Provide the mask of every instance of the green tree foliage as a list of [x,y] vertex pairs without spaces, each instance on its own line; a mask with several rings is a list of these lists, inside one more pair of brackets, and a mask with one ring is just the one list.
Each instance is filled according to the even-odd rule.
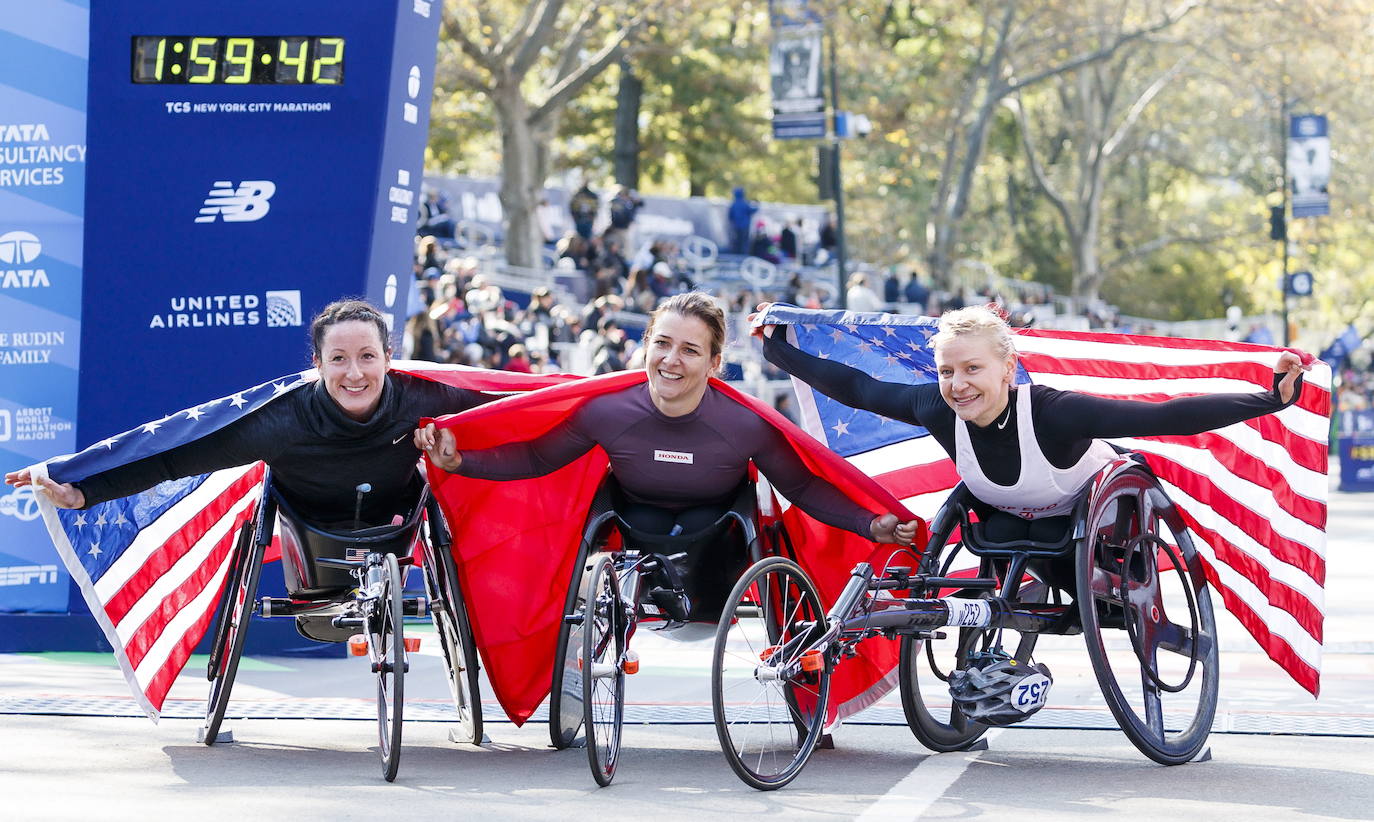
[[[1374,166],[1374,96],[1362,93],[1374,79],[1374,0],[1174,0],[816,0],[836,38],[841,108],[868,116],[875,127],[867,139],[846,141],[842,151],[850,257],[878,265],[975,262],[1004,276],[1042,281],[1067,294],[1082,271],[1085,242],[1095,256],[1097,292],[1129,314],[1169,320],[1220,316],[1228,298],[1248,313],[1277,312],[1280,246],[1267,238],[1268,208],[1280,202],[1282,111],[1327,113],[1333,134],[1332,215],[1291,222],[1291,270],[1309,269],[1317,280],[1317,296],[1291,304],[1303,345],[1321,347],[1348,322],[1374,331]],[[754,199],[815,203],[815,142],[771,140],[767,62],[770,29],[764,0],[743,0],[730,4],[672,4],[673,16],[652,16],[629,62],[642,82],[640,184],[648,193],[725,197],[733,185],[745,185]],[[445,74],[442,54],[429,159],[434,170],[493,175],[501,170],[500,123],[489,100]],[[610,177],[618,70],[613,65],[567,101],[550,142],[546,173],[559,180],[585,168],[598,180]],[[561,55],[551,43],[540,58],[554,66]],[[1045,193],[1031,157],[1061,202]],[[1017,125],[1016,96],[1029,129]],[[1076,220],[1066,222],[1064,204],[1074,204]],[[1101,165],[1094,194],[1088,172]],[[610,35],[611,17],[597,31]]]

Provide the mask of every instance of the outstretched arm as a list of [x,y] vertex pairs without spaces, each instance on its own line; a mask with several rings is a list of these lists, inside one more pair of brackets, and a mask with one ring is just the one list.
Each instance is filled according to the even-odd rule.
[[1275,367],[1272,390],[1252,393],[1229,393],[1179,397],[1159,402],[1112,399],[1071,392],[1060,392],[1053,399],[1052,412],[1045,416],[1066,435],[1093,437],[1123,437],[1197,434],[1275,412],[1297,401],[1301,391],[1301,374],[1310,369],[1312,360],[1298,353],[1284,352]]
[[425,453],[435,465],[451,473],[487,480],[517,480],[546,475],[564,467],[589,451],[597,443],[576,427],[575,418],[558,425],[534,440],[509,443],[489,449],[459,451],[452,430],[438,428],[432,423],[416,429],[413,437],[415,446]]
[[853,501],[827,480],[810,472],[781,433],[771,429],[763,446],[753,455],[758,467],[781,493],[817,520],[879,542],[910,545],[918,530],[917,520],[901,522],[895,514],[888,513],[877,516]]
[[840,363],[807,354],[785,341],[783,333],[770,333],[778,326],[763,326],[763,354],[770,362],[839,402],[854,408],[870,411],[887,417],[916,425],[923,425],[918,416],[920,386],[909,385],[878,380],[859,370]]

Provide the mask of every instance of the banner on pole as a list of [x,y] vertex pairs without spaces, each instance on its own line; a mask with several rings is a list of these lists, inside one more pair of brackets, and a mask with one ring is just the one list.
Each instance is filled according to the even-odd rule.
[[1292,189],[1292,215],[1294,219],[1329,215],[1330,211],[1328,187],[1331,172],[1330,149],[1326,115],[1292,115],[1290,122],[1290,137],[1288,145],[1288,165]]
[[822,50],[824,27],[820,15],[804,0],[771,0],[770,15],[773,31],[769,64],[773,105],[773,135],[775,139],[822,139],[826,132]]

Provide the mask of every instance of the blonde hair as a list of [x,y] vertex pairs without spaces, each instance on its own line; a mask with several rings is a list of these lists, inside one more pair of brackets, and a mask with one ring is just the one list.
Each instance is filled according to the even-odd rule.
[[1015,359],[1017,355],[1010,328],[1005,320],[998,314],[986,306],[972,306],[946,312],[939,318],[938,331],[931,339],[931,346],[938,346],[962,336],[977,334],[985,335],[990,339],[999,357],[1003,359]]

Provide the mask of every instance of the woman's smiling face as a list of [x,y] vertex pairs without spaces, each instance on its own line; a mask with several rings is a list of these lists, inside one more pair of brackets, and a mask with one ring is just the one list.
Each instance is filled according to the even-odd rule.
[[320,352],[314,363],[320,374],[329,395],[348,417],[360,422],[367,421],[374,414],[380,403],[386,373],[389,367],[389,359],[375,323],[358,320],[347,320],[330,326],[324,332]]
[[999,356],[994,342],[987,334],[973,333],[958,336],[936,345],[935,358],[941,395],[960,419],[982,427],[990,424],[997,419],[1006,407],[1015,372],[1015,358]]

